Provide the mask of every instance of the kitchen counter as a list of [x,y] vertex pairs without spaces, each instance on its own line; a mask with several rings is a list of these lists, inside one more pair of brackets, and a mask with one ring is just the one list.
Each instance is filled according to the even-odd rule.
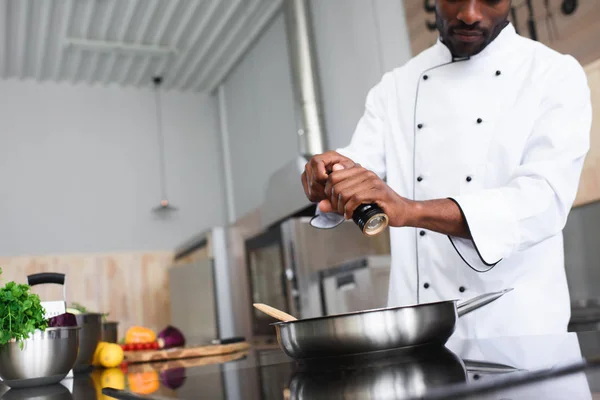
[[582,332],[548,336],[531,336],[462,341],[452,339],[442,348],[413,351],[392,351],[360,357],[349,357],[311,362],[295,362],[276,349],[254,349],[225,357],[192,359],[148,364],[130,365],[126,374],[117,369],[106,371],[94,371],[92,375],[63,381],[62,385],[37,389],[31,392],[1,389],[2,399],[50,398],[55,399],[198,399],[279,399],[292,398],[317,399],[346,398],[349,393],[354,398],[439,399],[452,398],[477,399],[600,399],[600,332]]

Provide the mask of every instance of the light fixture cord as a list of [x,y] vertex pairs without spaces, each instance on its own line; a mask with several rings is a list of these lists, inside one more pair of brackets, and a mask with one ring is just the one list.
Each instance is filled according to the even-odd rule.
[[155,86],[156,92],[155,98],[156,102],[156,111],[157,133],[159,149],[160,174],[160,178],[162,194],[162,200],[167,200],[166,189],[165,159],[164,152],[164,141],[162,129],[162,117],[159,87],[157,83]]

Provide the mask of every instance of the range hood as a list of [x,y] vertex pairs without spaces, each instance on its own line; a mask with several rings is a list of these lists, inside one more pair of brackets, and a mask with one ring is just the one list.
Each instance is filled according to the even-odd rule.
[[289,58],[293,82],[297,127],[297,133],[299,141],[299,154],[295,159],[291,160],[273,174],[268,181],[263,204],[261,208],[261,221],[263,227],[268,227],[279,221],[297,213],[312,205],[305,196],[300,179],[305,165],[313,155],[322,153],[327,146],[322,111],[322,107],[311,20],[308,0],[287,0],[283,2]]

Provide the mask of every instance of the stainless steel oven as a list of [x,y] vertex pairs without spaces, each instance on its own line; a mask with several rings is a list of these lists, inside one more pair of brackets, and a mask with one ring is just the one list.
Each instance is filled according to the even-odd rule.
[[[324,315],[322,286],[323,272],[351,261],[377,255],[390,256],[389,234],[387,231],[375,237],[368,237],[362,234],[354,222],[348,221],[333,229],[327,230],[316,229],[310,226],[310,217],[302,216],[287,219],[244,241],[249,287],[248,309],[252,316],[253,335],[269,336],[274,334],[274,330],[269,324],[275,321],[252,307],[252,303],[258,302],[268,304],[300,318],[306,318]],[[372,274],[372,267],[364,278],[359,270],[356,276],[361,282],[361,289],[367,285],[371,289],[387,294],[386,270],[379,269],[379,279]],[[353,307],[368,306],[372,301],[362,303],[356,295]]]
[[252,315],[252,327],[254,335],[268,335],[273,331],[269,324],[274,320],[252,307],[252,303],[265,303],[284,311],[291,312],[289,304],[289,297],[285,272],[285,263],[281,229],[277,226],[245,241],[245,245],[250,291],[251,296],[250,311]]
[[320,281],[321,306],[323,315],[330,315],[385,307],[387,303],[389,280],[389,275],[391,267],[391,257],[387,255],[363,257],[326,270],[319,271]]

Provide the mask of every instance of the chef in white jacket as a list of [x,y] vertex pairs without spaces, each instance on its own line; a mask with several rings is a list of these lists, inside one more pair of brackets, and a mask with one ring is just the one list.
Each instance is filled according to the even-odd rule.
[[460,318],[454,337],[483,337],[566,332],[570,314],[570,303],[564,263],[562,230],[575,198],[584,159],[590,146],[591,101],[585,73],[577,60],[517,34],[508,20],[511,0],[436,0],[436,20],[440,35],[437,43],[385,75],[367,96],[365,111],[347,147],[312,157],[301,177],[307,197],[324,212],[337,212],[349,218],[359,204],[376,203],[389,215],[392,261],[388,306],[410,305],[449,299],[463,299],[508,288],[515,289],[494,302]]

